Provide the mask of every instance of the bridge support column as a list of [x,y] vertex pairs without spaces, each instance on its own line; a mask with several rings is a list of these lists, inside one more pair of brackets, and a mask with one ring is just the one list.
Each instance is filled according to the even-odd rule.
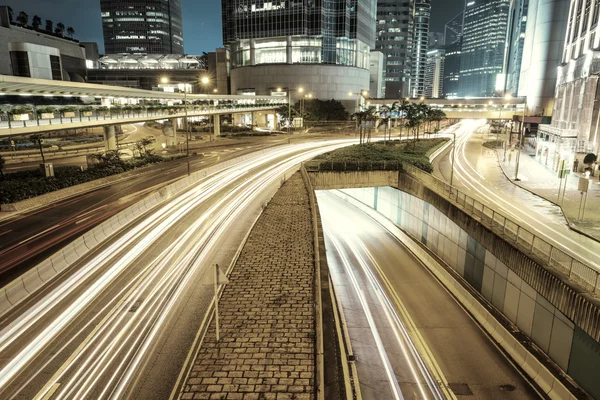
[[115,125],[107,125],[103,127],[104,131],[104,137],[105,149],[106,151],[117,150],[117,145],[116,132]]
[[214,136],[215,138],[221,136],[221,132],[220,127],[221,129],[220,122],[220,115],[214,115],[213,118],[214,132]]

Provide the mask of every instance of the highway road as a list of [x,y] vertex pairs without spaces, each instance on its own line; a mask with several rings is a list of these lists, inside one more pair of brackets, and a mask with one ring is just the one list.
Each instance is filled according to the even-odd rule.
[[163,399],[168,397],[212,298],[212,264],[228,265],[243,238],[269,198],[279,187],[282,175],[288,174],[302,161],[354,141],[342,140],[280,146],[214,174],[160,205],[71,267],[52,282],[2,317],[0,321],[0,399],[50,399],[118,398]]
[[[583,260],[587,264],[600,272],[600,243],[597,242],[569,229],[558,207],[547,201],[511,183],[501,170],[494,150],[484,147],[482,143],[495,139],[495,135],[488,136],[485,120],[468,120],[462,122],[456,127],[457,137],[454,176],[454,185],[460,190],[472,197],[507,216],[524,227],[530,227],[530,230],[556,247]],[[451,147],[447,152],[440,155],[434,162],[434,174],[449,183],[453,151]]]
[[317,196],[324,229],[327,258],[334,286],[345,316],[353,353],[357,356],[356,365],[363,400],[399,399],[535,399],[540,397],[482,330],[419,261],[388,231],[361,211],[336,196],[336,191],[318,191]]

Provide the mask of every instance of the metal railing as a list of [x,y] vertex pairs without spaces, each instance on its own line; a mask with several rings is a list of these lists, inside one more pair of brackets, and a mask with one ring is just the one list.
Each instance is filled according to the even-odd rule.
[[403,164],[403,170],[425,184],[425,185],[453,203],[496,233],[525,253],[531,254],[567,276],[571,280],[594,294],[598,294],[600,290],[600,273],[579,259],[566,253],[534,233],[529,229],[520,225],[504,215],[435,177],[409,164]]
[[384,170],[403,171],[416,178],[437,193],[460,208],[497,234],[518,248],[526,254],[530,254],[567,276],[571,280],[594,294],[600,294],[600,273],[581,260],[568,254],[537,235],[531,229],[520,225],[506,216],[445,182],[422,170],[410,164],[394,161],[356,162],[322,161],[315,160],[305,162],[304,166],[307,172],[336,172]]

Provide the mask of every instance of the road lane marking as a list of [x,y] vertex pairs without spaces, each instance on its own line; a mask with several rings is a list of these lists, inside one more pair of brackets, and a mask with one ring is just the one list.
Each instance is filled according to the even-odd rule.
[[6,231],[0,233],[0,237],[1,236],[5,234],[9,233],[13,231],[11,228],[10,230],[6,230]]
[[49,400],[57,390],[59,388],[60,384],[58,382],[53,385],[52,386],[48,392],[42,397],[38,397],[39,395],[39,393],[35,396],[33,400]]

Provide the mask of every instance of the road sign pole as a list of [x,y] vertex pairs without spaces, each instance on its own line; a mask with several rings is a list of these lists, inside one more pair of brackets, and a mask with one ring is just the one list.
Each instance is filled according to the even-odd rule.
[[218,289],[219,283],[218,285],[219,268],[218,264],[215,264],[215,272],[214,289],[214,293],[215,315],[215,319],[216,339],[217,343],[218,343],[220,339],[219,328],[219,316],[218,305],[219,301],[218,294]]
[[565,175],[564,185],[562,193],[562,197],[560,203],[562,204],[564,202],[564,198],[565,196],[567,183],[568,177],[568,175]]

